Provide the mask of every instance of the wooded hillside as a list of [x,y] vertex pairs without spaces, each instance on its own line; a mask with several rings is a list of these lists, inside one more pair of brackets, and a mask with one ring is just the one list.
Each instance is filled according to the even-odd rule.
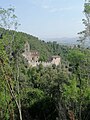
[[[57,120],[55,119],[62,120],[73,120],[71,119],[85,120],[86,117],[89,120],[90,116],[89,112],[90,108],[89,103],[90,105],[90,53],[90,49],[82,48],[80,47],[70,48],[66,46],[62,46],[58,44],[55,42],[49,42],[47,43],[44,41],[39,40],[37,37],[34,37],[25,33],[8,30],[7,30],[0,28],[0,33],[2,33],[2,35],[0,39],[0,95],[1,99],[0,100],[0,119],[5,120],[15,120],[31,120]],[[48,67],[44,68],[41,64],[37,67],[33,68],[28,67],[28,65],[27,61],[23,58],[22,53],[24,49],[24,45],[26,41],[28,41],[32,50],[38,50],[40,54],[40,59],[43,60],[47,60],[49,56],[54,55],[60,55],[62,59],[62,61],[61,65],[56,67],[54,64],[52,67]]]

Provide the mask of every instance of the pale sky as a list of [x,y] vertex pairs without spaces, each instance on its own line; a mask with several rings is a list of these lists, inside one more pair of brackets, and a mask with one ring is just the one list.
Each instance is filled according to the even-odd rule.
[[0,7],[7,8],[11,5],[15,7],[16,14],[18,18],[19,22],[22,25],[17,29],[20,31],[22,31],[32,35],[36,36],[40,38],[54,38],[71,37],[76,37],[78,32],[82,31],[84,29],[84,25],[82,24],[82,20],[84,17],[83,9],[84,1],[85,0],[0,0]]

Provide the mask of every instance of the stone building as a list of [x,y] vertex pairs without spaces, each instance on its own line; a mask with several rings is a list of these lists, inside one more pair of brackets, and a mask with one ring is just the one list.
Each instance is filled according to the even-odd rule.
[[56,65],[56,66],[60,64],[61,59],[60,56],[52,56],[51,59],[51,63]]
[[30,50],[30,46],[28,42],[27,41],[24,47],[24,53],[22,55],[27,59],[29,63],[32,62],[37,62],[39,59],[39,55],[38,51]]
[[38,51],[34,51],[30,50],[30,46],[28,42],[26,42],[24,49],[24,53],[22,54],[27,60],[30,66],[34,67],[40,65],[38,64],[42,64],[44,67],[51,66],[54,64],[57,66],[60,64],[61,60],[60,56],[52,56],[48,62],[44,62],[38,61],[39,59],[39,55]]

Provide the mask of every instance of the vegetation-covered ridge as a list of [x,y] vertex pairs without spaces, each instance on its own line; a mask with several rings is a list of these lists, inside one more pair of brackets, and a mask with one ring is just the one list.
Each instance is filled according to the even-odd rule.
[[[90,116],[89,114],[90,106],[89,108],[90,100],[90,54],[90,50],[85,48],[83,49],[80,47],[73,48],[69,48],[65,46],[60,45],[55,42],[49,42],[47,43],[38,39],[38,38],[32,36],[25,33],[12,31],[10,30],[6,30],[1,28],[0,30],[1,34],[3,30],[3,35],[1,36],[0,43],[0,90],[0,97],[1,95],[0,104],[0,119],[7,120],[13,119],[18,120],[21,115],[20,120],[30,120],[28,119],[35,120],[57,120],[55,119],[64,120],[74,119],[83,120],[86,118],[89,120]],[[32,68],[28,67],[27,61],[23,58],[22,53],[24,49],[24,45],[26,41],[30,42],[31,49],[40,51],[41,55],[41,59],[44,60],[48,56],[52,54],[60,54],[62,57],[62,61],[61,66],[54,66],[45,68],[41,65],[40,65],[36,68]],[[14,38],[13,44],[11,44],[11,42]],[[43,45],[43,50],[42,48]],[[19,110],[18,112],[16,111]]]
[[6,40],[4,39],[9,40],[10,35],[14,34],[15,36],[14,41],[16,41],[18,46],[16,46],[18,47],[13,49],[18,49],[19,47],[19,51],[20,49],[22,53],[24,50],[24,46],[27,41],[28,41],[28,42],[30,46],[30,50],[36,50],[38,51],[40,55],[40,59],[38,60],[43,61],[47,61],[48,59],[49,58],[53,55],[60,55],[63,59],[64,57],[63,53],[64,54],[66,55],[68,51],[69,48],[66,46],[58,44],[56,41],[50,42],[46,42],[43,40],[37,39],[39,38],[26,33],[13,31],[11,30],[6,30],[2,28],[0,28],[0,32],[3,36],[4,41],[3,39],[4,42]]

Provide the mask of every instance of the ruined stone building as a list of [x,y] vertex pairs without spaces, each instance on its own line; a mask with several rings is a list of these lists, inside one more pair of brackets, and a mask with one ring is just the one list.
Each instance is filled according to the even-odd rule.
[[39,66],[37,65],[41,64],[45,67],[50,66],[54,64],[57,66],[60,64],[61,60],[60,56],[52,56],[48,62],[44,62],[38,61],[39,59],[39,55],[38,51],[34,51],[30,50],[30,46],[28,42],[26,42],[24,49],[24,53],[22,54],[27,60],[30,66],[34,67],[35,66]]

